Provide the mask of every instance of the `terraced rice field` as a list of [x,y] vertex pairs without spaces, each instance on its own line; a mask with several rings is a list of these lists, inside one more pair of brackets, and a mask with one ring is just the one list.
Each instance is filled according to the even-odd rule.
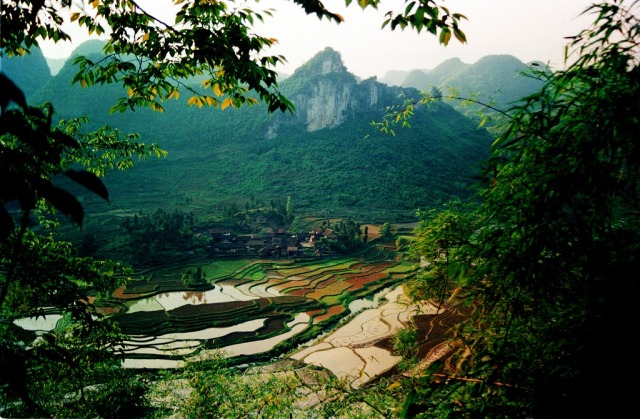
[[349,304],[355,300],[363,299],[381,290],[397,286],[415,273],[416,265],[403,261],[401,254],[386,249],[373,249],[359,257],[329,258],[296,263],[290,260],[213,260],[209,263],[200,265],[211,283],[209,289],[184,291],[180,278],[187,266],[170,268],[147,273],[145,277],[130,281],[127,288],[118,290],[113,297],[113,306],[120,310],[111,317],[131,339],[122,346],[126,356],[125,366],[162,368],[181,365],[183,360],[209,350],[221,351],[231,358],[241,362],[262,357],[266,359],[292,350],[334,327],[340,319],[349,314]]
[[337,329],[320,340],[293,353],[291,358],[313,365],[321,366],[330,370],[339,378],[347,380],[353,388],[357,388],[374,378],[391,369],[399,362],[401,358],[392,354],[384,348],[376,346],[377,342],[394,334],[397,330],[405,327],[414,314],[431,314],[437,311],[436,307],[429,304],[416,305],[410,302],[403,293],[402,287],[398,286],[393,290],[385,294],[386,303],[377,308],[364,311],[353,318],[345,325]]

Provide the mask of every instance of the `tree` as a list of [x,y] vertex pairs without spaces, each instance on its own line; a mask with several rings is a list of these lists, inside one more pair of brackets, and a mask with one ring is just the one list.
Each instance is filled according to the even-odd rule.
[[[508,112],[511,120],[494,145],[486,174],[486,186],[480,191],[481,204],[472,217],[478,221],[462,235],[456,251],[466,257],[448,261],[449,277],[457,278],[455,300],[471,312],[457,331],[458,354],[450,362],[458,367],[454,375],[419,382],[419,401],[412,402],[414,410],[436,414],[493,417],[547,417],[591,415],[619,416],[633,407],[635,390],[624,382],[611,379],[617,363],[625,357],[613,343],[625,338],[633,330],[635,298],[639,282],[628,273],[639,271],[640,218],[639,196],[640,152],[637,134],[640,130],[638,41],[640,37],[637,1],[628,6],[621,0],[592,5],[585,12],[595,15],[593,26],[571,38],[567,56],[574,61],[566,70],[539,74],[546,79],[541,91],[526,98]],[[639,373],[637,363],[631,361],[623,374],[633,377]],[[445,227],[442,217],[434,219],[429,228]],[[449,227],[439,233],[441,240],[448,240]]]
[[194,270],[191,268],[189,268],[183,273],[182,277],[182,281],[184,285],[189,287],[192,286],[199,286],[207,284],[206,275],[204,271],[200,265]]
[[286,214],[285,218],[286,222],[290,222],[294,219],[295,215],[294,205],[291,196],[288,196],[287,198],[285,210]]
[[[118,329],[105,320],[99,305],[101,296],[110,294],[121,282],[128,270],[119,263],[80,257],[72,244],[58,239],[54,231],[47,234],[37,234],[22,225],[19,230],[11,233],[8,238],[0,242],[0,256],[2,296],[0,303],[0,380],[3,415],[13,417],[99,415],[106,414],[107,406],[99,407],[96,393],[87,393],[86,388],[93,385],[101,385],[100,396],[111,397],[124,387],[120,381],[127,377],[132,388],[141,386],[128,371],[116,371],[119,362],[114,350],[124,339]],[[59,313],[61,318],[54,329],[41,332],[26,331],[15,325],[13,320]],[[126,402],[118,407],[126,410],[143,404],[140,392],[132,392]],[[46,221],[49,228],[56,227],[52,221]]]
[[392,225],[388,222],[384,222],[386,223],[383,223],[379,230],[379,234],[383,236],[387,236],[391,234],[392,234]]
[[361,236],[362,232],[359,223],[357,223],[350,218],[341,221],[335,226],[334,231],[335,238],[331,240],[330,245],[333,249],[343,253],[347,253],[359,249],[364,245]]
[[443,209],[417,212],[417,216],[421,219],[420,225],[414,230],[416,241],[410,245],[410,253],[414,259],[419,260],[423,268],[408,287],[408,293],[414,300],[435,300],[440,305],[444,304],[447,290],[455,286],[456,276],[461,270],[460,265],[468,263],[470,257],[466,252],[472,235],[477,228],[479,222],[478,217],[474,211],[475,205],[456,200],[446,204]]
[[[114,382],[129,374],[110,372],[116,361],[113,348],[123,339],[118,330],[104,321],[97,305],[101,296],[114,290],[128,271],[121,263],[83,258],[73,244],[58,239],[55,212],[59,211],[81,226],[85,213],[78,199],[65,188],[58,178],[65,177],[107,200],[108,193],[99,177],[111,170],[129,168],[135,156],[142,158],[152,154],[164,154],[157,146],[137,143],[137,136],[123,136],[119,131],[106,127],[88,133],[83,128],[86,118],[79,118],[52,124],[53,110],[49,104],[38,108],[28,106],[17,86],[0,73],[2,88],[2,113],[0,117],[0,176],[3,180],[0,190],[0,334],[0,387],[4,408],[2,415],[16,416],[69,415],[64,399],[75,392],[83,409],[76,409],[74,413],[95,416],[98,401],[84,393],[84,388],[97,382],[105,386],[102,395],[112,394],[119,386]],[[13,320],[49,314],[45,308],[61,315],[64,320],[53,330],[45,332],[39,337],[16,326]],[[18,104],[13,109],[7,106],[10,101]],[[38,233],[31,227],[35,223]]]
[[417,351],[416,331],[416,327],[408,327],[397,330],[396,334],[393,339],[393,348],[395,353],[403,357],[403,360],[407,361],[411,361],[415,356]]

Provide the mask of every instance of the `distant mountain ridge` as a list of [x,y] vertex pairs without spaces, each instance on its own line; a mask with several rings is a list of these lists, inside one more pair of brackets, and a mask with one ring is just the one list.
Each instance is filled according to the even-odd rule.
[[510,55],[488,55],[472,64],[463,63],[459,58],[453,58],[445,61],[431,70],[414,70],[404,73],[402,78],[398,71],[394,71],[380,79],[381,82],[402,87],[411,87],[424,91],[430,91],[432,87],[438,88],[446,95],[452,87],[463,96],[469,96],[477,93],[480,100],[486,103],[492,102],[499,107],[506,108],[515,103],[520,99],[537,91],[542,87],[542,82],[524,74],[534,69],[543,70],[545,66],[538,62],[527,64]]
[[0,71],[11,79],[17,86],[21,88],[27,100],[33,95],[52,78],[51,71],[40,49],[34,47],[30,53],[23,56],[16,56],[12,57],[4,56],[0,59]]

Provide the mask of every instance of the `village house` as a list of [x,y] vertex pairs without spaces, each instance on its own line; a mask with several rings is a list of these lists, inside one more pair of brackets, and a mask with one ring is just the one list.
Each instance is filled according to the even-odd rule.
[[209,238],[208,253],[211,257],[226,256],[256,256],[261,258],[278,257],[310,257],[319,255],[314,246],[314,241],[327,234],[327,229],[317,228],[310,232],[299,232],[291,235],[283,228],[279,228],[272,231],[249,235],[239,235],[210,228],[206,233]]

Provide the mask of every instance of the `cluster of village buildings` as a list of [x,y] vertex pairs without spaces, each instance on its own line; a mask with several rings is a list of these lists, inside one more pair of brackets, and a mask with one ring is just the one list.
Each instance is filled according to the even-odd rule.
[[215,229],[209,229],[206,234],[210,237],[210,241],[207,250],[210,256],[255,256],[263,258],[276,257],[315,257],[320,256],[322,252],[318,243],[322,237],[329,238],[334,235],[333,229],[316,227],[309,232],[289,233],[283,228],[275,229],[271,232],[247,235],[238,235],[231,233],[221,232]]

